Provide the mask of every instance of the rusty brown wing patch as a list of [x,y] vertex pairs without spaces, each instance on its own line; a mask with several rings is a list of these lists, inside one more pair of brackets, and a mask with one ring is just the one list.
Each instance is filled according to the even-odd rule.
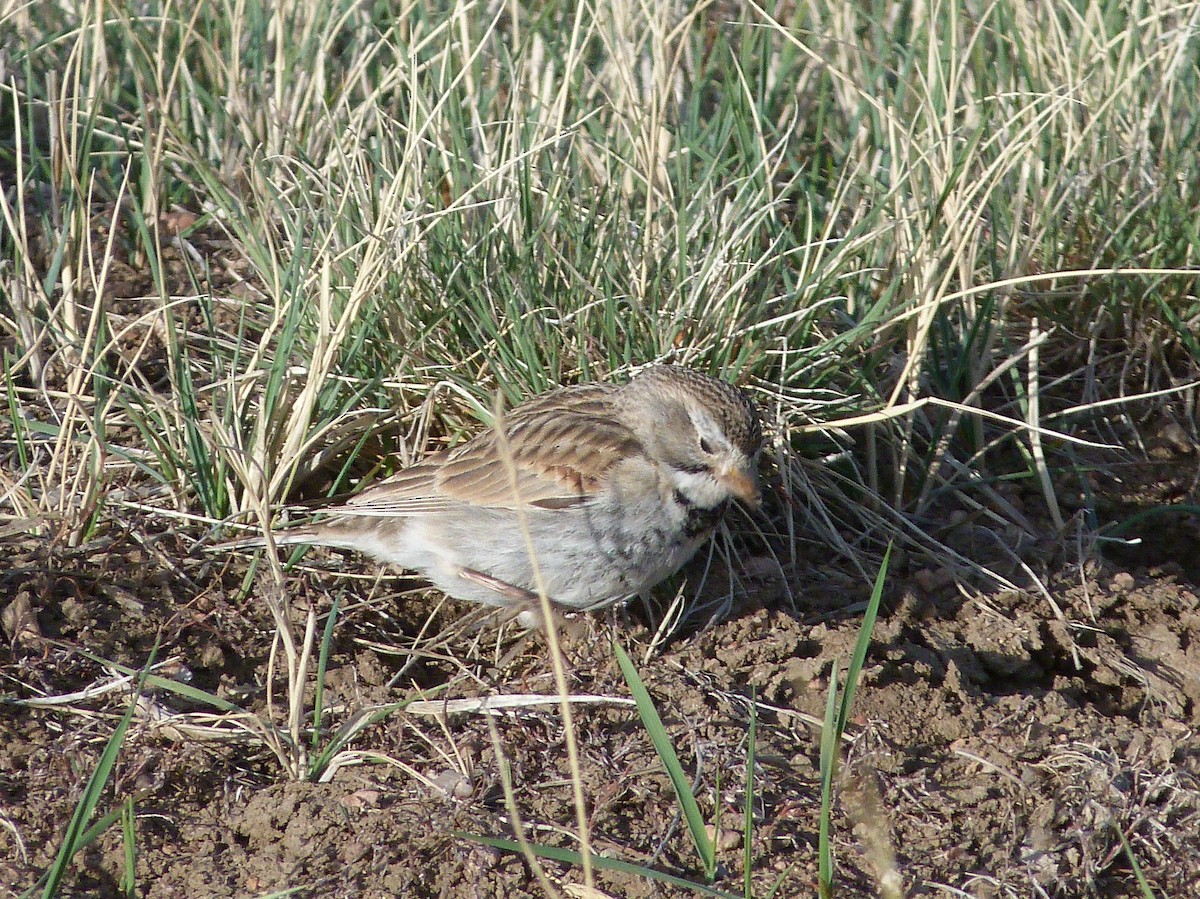
[[494,430],[488,429],[452,451],[435,454],[353,499],[339,511],[353,515],[403,516],[444,510],[465,505],[498,508],[515,508],[518,502],[541,509],[566,509],[586,501],[602,484],[611,467],[621,459],[641,451],[640,444],[629,429],[613,420],[612,388],[605,384],[556,390],[536,398],[514,410],[503,420],[512,467],[506,462]]

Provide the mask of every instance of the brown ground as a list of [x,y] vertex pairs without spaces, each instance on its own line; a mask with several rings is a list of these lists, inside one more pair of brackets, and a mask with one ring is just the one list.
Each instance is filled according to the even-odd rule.
[[[873,895],[892,862],[908,895],[1138,896],[1116,829],[1124,832],[1158,896],[1191,896],[1200,888],[1200,598],[1185,567],[1199,548],[1195,519],[1177,518],[1169,523],[1180,559],[1062,564],[1046,582],[1069,627],[1037,591],[963,596],[942,572],[901,563],[893,574],[855,705],[834,825],[841,895]],[[444,722],[398,711],[352,744],[402,762],[449,792],[433,789],[399,766],[383,763],[344,767],[326,784],[291,782],[270,753],[252,739],[205,741],[169,728],[170,714],[198,708],[169,693],[154,691],[131,731],[100,813],[130,794],[137,796],[137,882],[142,896],[250,896],[298,886],[306,896],[540,896],[524,859],[456,837],[453,830],[511,837],[495,752],[482,716],[457,713]],[[709,630],[673,642],[641,669],[710,817],[718,777],[722,819],[734,831],[741,826],[750,686],[761,699],[753,854],[755,896],[787,872],[780,896],[814,893],[819,795],[817,731],[800,715],[822,715],[831,662],[849,658],[869,588],[834,568],[807,564],[791,576],[796,609],[770,588]],[[25,698],[76,691],[109,677],[95,657],[137,666],[157,635],[178,676],[262,714],[272,623],[260,594],[239,599],[229,558],[190,557],[182,544],[113,533],[77,552],[26,539],[8,542],[0,589],[9,610],[0,661],[5,693]],[[448,696],[551,691],[541,635],[520,635],[515,625],[452,632],[434,651],[411,660],[402,654],[431,600],[391,598],[368,586],[309,571],[291,579],[293,609],[344,594],[326,700],[353,709],[408,697],[457,676]],[[53,710],[0,706],[0,883],[26,888],[49,866],[72,810],[129,695],[120,691]],[[593,838],[602,853],[698,879],[697,861],[646,732],[630,707],[607,704],[575,710]],[[527,709],[495,721],[531,840],[569,846],[574,820],[560,717],[555,709]],[[635,651],[649,636],[633,619],[598,616],[574,622],[566,633],[574,687],[581,694],[627,696],[606,640],[612,633]],[[80,857],[66,896],[116,896],[123,860],[118,827]],[[637,876],[600,873],[599,886],[611,897],[690,895]],[[722,838],[720,887],[739,889],[742,842],[735,832]],[[553,882],[579,881],[578,871],[548,862]],[[466,610],[451,603],[433,618],[442,628]],[[399,685],[386,683],[407,664]]]

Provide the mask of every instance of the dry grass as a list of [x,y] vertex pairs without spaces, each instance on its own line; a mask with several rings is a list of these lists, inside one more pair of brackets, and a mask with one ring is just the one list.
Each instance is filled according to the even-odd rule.
[[[555,384],[617,376],[644,362],[670,359],[735,378],[754,392],[769,421],[771,497],[765,520],[738,523],[714,557],[701,604],[691,584],[652,647],[668,637],[688,606],[694,622],[720,618],[744,590],[735,556],[765,556],[790,578],[807,542],[823,545],[867,583],[888,543],[971,584],[1041,584],[1035,572],[956,545],[951,531],[967,516],[1019,543],[1096,529],[1093,508],[1074,521],[1061,493],[1086,481],[1079,462],[1141,452],[1145,423],[1169,407],[1194,442],[1197,302],[1198,3],[872,3],[476,5],[454,2],[282,4],[250,11],[219,4],[0,4],[0,335],[5,403],[0,419],[0,536],[83,550],[123,533],[201,592],[195,569],[171,560],[180,548],[196,554],[232,527],[266,530],[288,501],[343,492],[490,420],[494,396],[508,404]],[[248,738],[266,746],[289,778],[317,777],[331,762],[314,739],[313,684],[329,646],[328,615],[289,602],[293,576],[272,552],[253,588],[269,602],[274,625],[263,715],[193,692],[205,711],[163,712],[147,699],[137,713],[183,739]],[[1039,509],[1013,502],[1013,485],[1037,484]],[[586,848],[587,810],[576,769],[578,835]],[[372,716],[362,715],[337,740],[344,746]],[[59,705],[92,714],[79,696]],[[552,692],[570,692],[562,669]]]

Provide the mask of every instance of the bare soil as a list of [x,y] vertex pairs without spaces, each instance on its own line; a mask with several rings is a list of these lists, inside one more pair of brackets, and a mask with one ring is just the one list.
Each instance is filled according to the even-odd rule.
[[[1178,559],[1065,562],[1043,580],[1050,591],[963,593],[947,573],[901,562],[893,573],[857,697],[834,816],[839,894],[876,895],[890,882],[907,895],[1033,896],[1140,896],[1121,833],[1158,896],[1192,896],[1200,889],[1200,597],[1189,567],[1199,547],[1194,519],[1171,522]],[[180,712],[200,709],[158,689],[145,695],[100,812],[136,796],[138,891],[143,896],[252,896],[296,886],[312,896],[488,897],[542,895],[523,857],[477,844],[456,834],[513,835],[487,719],[467,712],[436,718],[397,711],[353,741],[377,761],[340,768],[328,783],[295,782],[254,738],[205,740],[170,726]],[[796,601],[769,583],[718,624],[670,643],[640,667],[710,818],[721,807],[719,888],[740,890],[750,688],[760,701],[752,849],[755,896],[783,877],[781,896],[812,895],[817,878],[818,731],[805,716],[822,716],[833,663],[850,657],[869,585],[834,566],[808,562],[787,575]],[[0,653],[5,695],[27,699],[76,692],[112,679],[104,660],[134,667],[144,664],[156,638],[174,676],[264,716],[273,624],[261,595],[237,591],[246,558],[196,557],[176,536],[112,532],[77,551],[29,538],[8,541],[0,577],[7,640]],[[444,638],[407,652],[436,597],[387,594],[406,580],[354,581],[313,570],[294,574],[288,599],[298,618],[309,603],[326,612],[334,595],[343,597],[325,696],[337,725],[356,711],[453,682],[441,699],[496,693],[552,693],[543,635],[493,623],[454,626],[466,608],[447,603],[430,620]],[[0,706],[0,883],[22,891],[50,866],[82,788],[131,695],[124,689],[49,709]],[[592,839],[598,852],[698,880],[702,876],[666,776],[633,709],[608,702],[575,708]],[[561,716],[549,707],[520,710],[494,719],[528,837],[538,843],[571,847],[575,819]],[[580,617],[564,626],[573,690],[598,696],[627,697],[608,642],[616,637],[636,655],[650,632],[628,615]],[[66,896],[117,896],[124,862],[119,826],[77,859]],[[602,870],[597,883],[610,896],[685,896],[688,890]],[[579,882],[579,870],[546,861],[552,882]],[[338,555],[337,567],[370,570]]]

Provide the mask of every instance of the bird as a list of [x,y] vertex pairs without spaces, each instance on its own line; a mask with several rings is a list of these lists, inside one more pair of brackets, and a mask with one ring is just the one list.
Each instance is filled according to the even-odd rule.
[[[311,544],[356,551],[415,572],[452,598],[494,606],[530,606],[543,591],[553,604],[566,610],[597,610],[640,596],[685,565],[712,533],[735,499],[753,510],[762,502],[757,468],[763,434],[756,406],[743,389],[683,366],[658,364],[646,367],[624,384],[594,383],[555,388],[515,407],[497,423],[455,448],[439,451],[325,511],[332,516],[310,525],[272,532],[275,545]],[[262,537],[226,544],[239,547],[267,545]]]

